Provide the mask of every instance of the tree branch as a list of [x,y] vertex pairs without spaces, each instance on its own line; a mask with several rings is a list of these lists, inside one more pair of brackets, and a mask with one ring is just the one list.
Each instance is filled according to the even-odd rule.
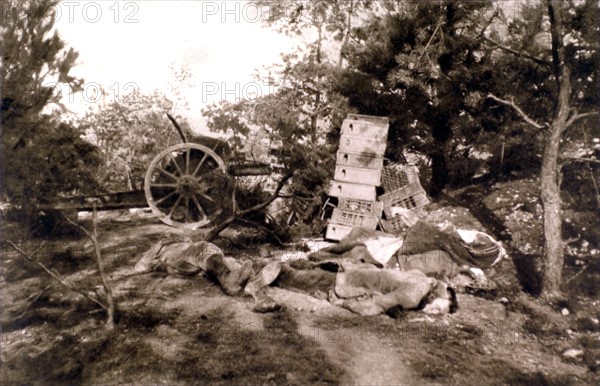
[[598,115],[600,113],[597,111],[593,111],[591,112],[584,113],[578,114],[576,113],[570,117],[566,123],[566,127],[570,126],[575,122],[581,119],[583,119],[590,116]]
[[548,67],[552,65],[552,63],[546,60],[537,57],[525,52],[515,50],[496,41],[490,38],[484,36],[483,39],[488,42],[492,44],[496,47],[506,51],[516,56],[524,57],[533,61],[537,63]]
[[53,283],[42,289],[26,306],[22,313],[18,316],[17,316],[15,320],[18,320],[24,317],[28,310],[30,306],[34,304],[46,291],[53,287],[54,287],[55,284]]
[[426,54],[429,47],[433,39],[437,33],[443,23],[440,18],[440,20],[437,24],[436,27],[430,37],[421,55],[418,60],[418,62],[420,62],[423,56]]
[[279,194],[282,189],[287,181],[291,178],[293,174],[289,172],[280,180],[275,190],[267,200],[261,203],[255,205],[249,208],[234,213],[229,217],[210,231],[206,237],[206,241],[211,241],[215,239],[219,234],[235,221],[244,216],[254,211],[257,211],[263,209],[272,203],[275,199],[279,198]]
[[570,278],[567,280],[566,280],[564,284],[565,286],[578,277],[585,271],[588,269],[589,265],[588,266],[587,264],[583,266],[581,270],[580,270]]
[[593,163],[600,164],[600,160],[592,158],[574,157],[562,157],[559,159],[573,162],[580,162]]
[[511,107],[523,118],[523,120],[537,129],[543,129],[547,127],[547,124],[542,125],[537,122],[527,115],[520,107],[516,105],[512,99],[510,101],[502,99],[498,97],[491,93],[486,97]]
[[290,244],[283,243],[281,239],[275,234],[273,230],[269,229],[263,224],[259,223],[255,221],[245,220],[247,219],[240,218],[239,221],[245,223],[254,227],[263,229],[265,231],[278,243],[282,246],[288,246],[292,245]]
[[[593,170],[589,164],[587,164],[588,171],[589,171],[592,182],[596,195],[596,200],[598,208],[600,208],[600,188],[599,188],[597,179]],[[581,131],[583,135],[584,140],[587,144],[588,140],[588,137],[587,132],[584,126],[580,126]]]
[[97,236],[97,213],[96,206],[94,203],[93,210],[93,230],[91,233],[86,229],[69,218],[65,217],[69,223],[84,232],[93,244],[95,252],[95,258],[100,276],[106,295],[107,306],[105,309],[108,315],[106,325],[108,329],[114,328],[115,314],[116,309],[111,287],[106,276],[105,269],[102,259],[101,248]]
[[279,182],[275,190],[269,198],[265,202],[258,204],[246,209],[239,212],[239,215],[243,216],[254,211],[260,210],[266,207],[271,204],[274,200],[278,198],[280,192],[283,188],[288,180],[292,177],[293,173],[287,173]]
[[29,261],[35,264],[43,270],[47,274],[57,282],[65,287],[82,295],[89,300],[98,305],[103,309],[107,311],[107,306],[98,300],[92,297],[80,289],[68,282],[63,280],[62,278],[51,270],[44,264],[40,262],[33,257],[41,248],[41,246],[31,253],[28,253],[13,243],[12,241],[8,240],[7,243],[14,249],[24,258]]

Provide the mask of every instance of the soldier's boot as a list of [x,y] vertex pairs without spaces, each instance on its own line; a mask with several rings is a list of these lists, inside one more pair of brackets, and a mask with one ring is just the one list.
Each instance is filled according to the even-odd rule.
[[281,264],[278,262],[271,262],[263,267],[260,272],[251,279],[248,283],[244,289],[244,293],[253,297],[256,299],[259,292],[271,284],[276,280],[280,273],[281,269]]
[[211,276],[218,281],[225,293],[231,296],[235,296],[240,294],[248,281],[253,275],[252,263],[248,261],[243,264],[239,269],[231,270],[227,265],[221,255],[213,255],[207,259],[206,266],[208,275]]

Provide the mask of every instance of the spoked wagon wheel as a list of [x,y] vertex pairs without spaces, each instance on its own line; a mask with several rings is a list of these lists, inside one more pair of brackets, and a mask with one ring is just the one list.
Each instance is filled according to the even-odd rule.
[[171,226],[195,229],[209,224],[212,218],[220,212],[219,201],[219,189],[226,181],[226,168],[222,159],[212,150],[200,144],[184,143],[169,147],[157,155],[151,163],[146,173],[144,187],[146,199],[152,211],[163,222]]

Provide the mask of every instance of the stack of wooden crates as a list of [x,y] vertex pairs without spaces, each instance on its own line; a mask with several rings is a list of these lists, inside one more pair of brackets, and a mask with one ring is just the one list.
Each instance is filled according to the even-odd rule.
[[416,165],[412,164],[390,164],[384,167],[382,174],[382,188],[385,193],[377,198],[382,202],[385,218],[381,220],[381,224],[384,231],[395,234],[405,231],[407,227],[401,217],[395,214],[395,208],[402,208],[417,212],[418,215],[422,215],[421,211],[424,206],[430,202],[424,190],[421,186]]
[[339,150],[337,154],[334,178],[330,183],[329,196],[338,197],[338,206],[334,209],[326,230],[326,238],[330,240],[340,240],[350,232],[352,228],[357,226],[376,229],[382,216],[383,203],[377,201],[376,187],[380,186],[389,125],[389,118],[354,114],[349,114],[342,124]]

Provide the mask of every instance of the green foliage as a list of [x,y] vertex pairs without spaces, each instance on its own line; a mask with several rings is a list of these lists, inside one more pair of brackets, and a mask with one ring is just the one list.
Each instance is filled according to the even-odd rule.
[[75,91],[79,90],[82,80],[72,77],[69,72],[77,57],[77,53],[72,49],[65,50],[64,44],[57,32],[53,30],[55,1],[40,1],[10,2],[6,4],[5,24],[1,30],[0,50],[3,54],[0,72],[2,88],[2,108],[1,112],[2,140],[0,153],[2,196],[18,207],[30,213],[36,205],[50,200],[61,194],[92,191],[97,187],[91,173],[99,160],[96,148],[81,138],[82,132],[70,123],[61,122],[58,117],[60,107],[58,103],[59,96],[55,92],[51,82],[59,82],[69,85]]
[[464,168],[453,160],[479,150],[472,140],[491,128],[482,126],[477,118],[482,111],[476,107],[492,67],[479,37],[489,27],[491,2],[443,2],[388,3],[384,9],[374,9],[365,19],[365,23],[354,30],[355,38],[347,51],[349,65],[338,86],[338,91],[348,98],[350,105],[362,113],[389,116],[391,121],[386,157],[397,160],[404,149],[428,155],[432,162],[433,195],[448,183],[462,183],[474,173],[464,174]]
[[[147,167],[156,154],[167,147],[182,141],[166,114],[172,108],[172,103],[163,95],[155,91],[152,95],[145,95],[138,93],[128,96],[127,100],[122,102],[114,102],[90,111],[79,124],[85,131],[90,141],[97,145],[101,152],[102,162],[97,172],[97,179],[104,189],[111,191],[117,191],[141,189]],[[178,122],[184,130],[189,131],[188,123],[178,117]]]
[[[338,140],[341,123],[349,111],[346,100],[335,89],[341,64],[341,56],[335,57],[326,53],[323,47],[337,42],[340,53],[346,45],[352,17],[356,9],[363,6],[366,2],[331,2],[321,1],[297,3],[290,9],[290,3],[283,2],[259,2],[260,5],[269,6],[276,16],[267,23],[285,33],[296,36],[304,32],[311,40],[295,52],[282,55],[283,65],[270,67],[267,75],[257,77],[265,84],[274,84],[273,93],[255,99],[209,106],[204,112],[208,119],[208,125],[211,130],[232,135],[238,151],[248,150],[247,144],[259,133],[272,144],[281,144],[275,158],[285,171],[293,173],[292,183],[283,191],[288,197],[286,212],[302,223],[312,223],[318,216],[326,196],[327,185],[334,168],[334,152]],[[283,13],[276,12],[277,7],[287,7]]]
[[[244,158],[248,161],[252,160],[251,154],[247,153],[252,144],[248,144],[255,132],[265,132],[271,146],[278,143],[282,145],[277,152],[272,153],[274,164],[283,165],[283,171],[291,171],[294,175],[291,184],[285,188],[285,193],[290,199],[287,203],[286,213],[293,214],[302,221],[311,221],[316,216],[325,196],[326,184],[333,170],[333,147],[325,142],[325,132],[321,133],[319,141],[311,142],[311,121],[299,111],[304,107],[298,104],[294,105],[294,100],[299,95],[291,93],[291,88],[274,95],[270,95],[253,102],[243,101],[233,104],[225,102],[218,106],[211,106],[204,112],[208,119],[208,124],[211,130],[233,134],[233,141],[239,157]],[[249,194],[243,194],[244,190],[241,186],[237,195],[248,198]],[[262,197],[255,191],[256,197]]]

